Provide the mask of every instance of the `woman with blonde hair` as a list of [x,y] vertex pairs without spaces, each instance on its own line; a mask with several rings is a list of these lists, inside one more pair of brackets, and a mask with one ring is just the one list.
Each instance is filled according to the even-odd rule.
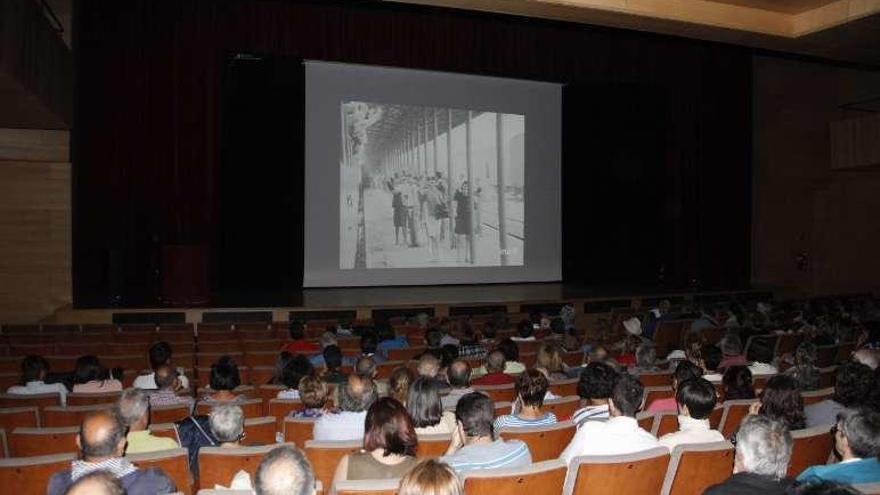
[[401,366],[394,369],[388,379],[389,389],[389,396],[397,400],[406,407],[410,385],[416,378],[415,372],[406,366]]
[[450,466],[435,459],[427,459],[414,466],[401,480],[398,490],[398,495],[463,495],[464,491],[460,480]]
[[564,380],[569,378],[565,372],[565,366],[559,346],[554,343],[542,343],[537,351],[535,368],[542,372],[546,376],[548,380]]

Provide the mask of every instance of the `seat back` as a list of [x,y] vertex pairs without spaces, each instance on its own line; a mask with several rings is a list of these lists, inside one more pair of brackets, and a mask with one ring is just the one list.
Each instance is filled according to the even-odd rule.
[[493,495],[497,494],[512,495],[559,495],[562,491],[567,469],[564,461],[557,459],[535,463],[523,468],[496,469],[490,470],[472,470],[463,475],[464,492],[470,495]]
[[30,427],[34,428],[39,426],[39,413],[37,407],[15,407],[11,408],[0,408],[0,428],[10,431],[18,427]]
[[722,404],[718,404],[709,415],[710,428],[713,429],[718,430],[719,428],[724,409]]
[[315,479],[321,482],[323,486],[331,486],[335,471],[342,457],[348,454],[356,452],[362,448],[362,441],[328,442],[323,442],[310,440],[306,442],[304,451],[312,466],[315,475]]
[[838,352],[838,345],[827,345],[825,346],[818,346],[816,349],[816,357],[815,366],[821,368],[834,365]]
[[580,406],[580,397],[575,395],[547,401],[545,401],[542,408],[545,413],[552,412],[560,420],[565,420],[570,419]]
[[670,453],[664,446],[637,453],[617,456],[579,456],[571,461],[563,492],[564,495],[584,494],[597,495],[618,495],[622,493],[660,493],[670,460]]
[[[255,418],[263,415],[263,407],[261,399],[249,399],[234,403],[240,407],[241,407],[245,418]],[[210,414],[212,408],[219,404],[215,402],[204,401],[198,403],[196,406],[196,414],[202,415],[206,415]]]
[[341,481],[336,483],[331,491],[337,495],[396,495],[400,479],[376,479],[372,480],[361,480]]
[[427,348],[423,346],[416,347],[392,349],[388,349],[388,361],[408,361],[413,359],[417,356],[422,355]]
[[127,455],[126,458],[141,469],[154,468],[158,468],[174,481],[177,488],[178,492],[188,495],[193,493],[193,481],[189,466],[188,455],[187,449],[180,448],[159,451]]
[[295,444],[300,448],[304,448],[307,441],[312,440],[313,436],[313,431],[316,418],[297,418],[285,417],[283,423],[284,441]]
[[527,444],[533,461],[536,462],[553,459],[557,459],[562,452],[570,442],[576,432],[576,426],[570,420],[551,425],[531,427],[520,427],[502,428],[499,433],[504,440],[520,439]]
[[56,472],[70,468],[71,461],[76,458],[76,454],[57,454],[46,456],[0,459],[0,484],[3,488],[3,493],[20,494],[28,494],[45,493],[50,477]]
[[515,390],[513,384],[508,384],[504,385],[490,385],[474,386],[471,388],[475,391],[481,392],[489,396],[493,402],[511,402],[515,397]]
[[433,434],[431,435],[418,435],[417,457],[422,458],[440,457],[440,456],[444,455],[451,441],[451,434]]
[[679,427],[678,416],[677,412],[660,412],[655,414],[655,418],[652,433],[659,438],[660,437],[666,434],[678,431]]
[[287,389],[287,387],[283,385],[273,384],[263,384],[257,386],[256,396],[262,399],[267,413],[268,413],[268,405],[269,401],[276,399],[279,392]]
[[639,381],[646,387],[671,387],[672,381],[672,373],[669,371],[662,371],[658,372],[650,372],[640,373],[638,376]]
[[276,418],[269,416],[264,417],[248,418],[244,420],[244,429],[245,437],[243,440],[244,445],[267,445],[275,443],[276,439],[275,435],[276,431]]
[[268,416],[272,416],[276,418],[277,424],[277,431],[283,431],[284,419],[289,416],[291,412],[304,408],[301,400],[275,399],[274,398],[268,401]]
[[494,402],[494,411],[495,417],[512,414],[512,403],[507,401],[503,402]]
[[175,423],[156,423],[149,425],[149,429],[152,435],[162,437],[173,439],[175,441],[180,445],[180,440],[178,432]]
[[93,412],[110,408],[113,404],[100,404],[98,405],[72,406],[60,407],[61,406],[46,407],[42,413],[42,425],[45,427],[54,427],[79,426],[82,422],[85,416]]
[[819,372],[820,380],[820,387],[824,389],[825,388],[830,388],[835,386],[836,378],[836,366],[829,366],[824,368],[820,368]]
[[664,386],[662,387],[645,387],[645,407],[649,406],[655,401],[659,399],[667,399],[675,396],[671,386]]
[[700,495],[708,487],[726,480],[732,475],[734,456],[734,448],[731,443],[725,441],[713,443],[679,445],[673,449],[670,463],[665,478],[661,495]]
[[834,446],[834,436],[831,432],[831,425],[822,425],[811,428],[792,431],[793,447],[788,472],[789,477],[796,477],[809,466],[826,464]]
[[719,430],[725,438],[730,438],[738,428],[743,418],[748,414],[751,404],[757,401],[757,399],[746,399],[742,400],[730,400],[723,403],[724,408],[719,426]]
[[47,394],[22,395],[14,394],[0,394],[0,408],[25,407],[36,407],[41,411],[47,407],[60,405],[60,396],[56,393],[51,393]]
[[18,427],[6,435],[11,457],[26,457],[79,452],[76,442],[80,427],[72,427],[44,428]]
[[240,470],[248,472],[253,480],[257,469],[264,455],[281,444],[272,444],[264,446],[253,446],[232,448],[216,447],[202,447],[199,451],[199,487],[213,487],[217,485],[228,486],[231,482],[234,475]]
[[117,402],[121,396],[121,392],[104,392],[100,393],[70,393],[67,397],[67,406],[80,406],[104,404],[113,404]]
[[639,427],[648,432],[653,434],[656,415],[650,412],[645,411],[637,414],[636,417]]
[[190,405],[181,403],[183,404],[179,404],[164,406],[150,406],[150,424],[165,423],[172,423],[184,419],[190,415]]
[[801,394],[804,402],[804,406],[816,403],[831,398],[834,394],[835,390],[833,386],[828,388],[824,388],[819,390],[803,392]]
[[244,361],[245,365],[250,367],[261,366],[274,367],[279,359],[279,351],[276,350],[272,351],[261,351],[253,350],[244,354]]
[[577,396],[577,385],[579,381],[579,377],[574,379],[564,380],[559,380],[550,382],[549,390],[558,397]]

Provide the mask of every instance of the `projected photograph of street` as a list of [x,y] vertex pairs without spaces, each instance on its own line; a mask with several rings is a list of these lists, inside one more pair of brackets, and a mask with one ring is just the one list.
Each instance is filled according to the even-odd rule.
[[524,258],[524,151],[525,119],[523,115],[472,111],[468,110],[350,101],[341,103],[340,204],[340,269],[361,269],[496,266],[522,266]]

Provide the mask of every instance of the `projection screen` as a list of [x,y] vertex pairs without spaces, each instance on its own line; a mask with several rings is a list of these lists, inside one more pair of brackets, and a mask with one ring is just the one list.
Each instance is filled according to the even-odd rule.
[[561,145],[561,88],[560,84],[417,70],[310,61],[306,63],[306,106],[304,287],[462,284],[547,281],[561,279],[560,201]]

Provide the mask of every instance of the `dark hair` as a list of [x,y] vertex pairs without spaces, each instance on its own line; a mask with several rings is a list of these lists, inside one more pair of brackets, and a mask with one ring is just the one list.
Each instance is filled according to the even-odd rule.
[[432,348],[436,348],[440,346],[440,342],[442,341],[443,335],[441,331],[435,328],[432,328],[426,332],[425,337],[427,347]]
[[305,335],[305,327],[302,321],[294,320],[289,323],[288,329],[290,338],[293,340],[300,340],[304,339]]
[[292,360],[294,355],[288,351],[281,351],[276,361],[275,368],[273,372],[273,376],[268,384],[276,385],[283,384],[283,374],[284,370],[288,363]]
[[499,350],[491,351],[486,357],[485,362],[485,368],[488,373],[503,372],[505,368],[505,357],[503,352]]
[[618,372],[607,364],[599,362],[591,362],[582,370],[577,387],[578,395],[584,399],[606,399],[610,397]]
[[517,344],[507,337],[498,344],[497,349],[503,353],[506,361],[514,361],[514,362],[519,360],[519,350]]
[[120,480],[113,474],[107,470],[102,469],[90,472],[80,477],[65,490],[63,494],[67,495],[76,492],[78,488],[91,482],[95,482],[99,484],[101,488],[99,492],[104,495],[125,495],[126,492]]
[[376,352],[378,343],[377,338],[374,332],[368,331],[363,334],[360,341],[360,345],[362,353],[367,354],[372,354]]
[[724,373],[722,381],[724,390],[724,400],[755,399],[755,393],[752,378],[752,374],[748,367],[743,365],[729,367]]
[[417,448],[417,436],[414,430],[413,423],[408,413],[401,403],[391,397],[386,397],[377,400],[370,406],[365,419],[364,449],[369,452],[378,449],[383,449],[383,456],[387,456],[392,454],[414,456]]
[[710,371],[716,371],[723,358],[723,354],[720,348],[714,345],[707,345],[702,347],[701,351],[701,355],[706,369]]
[[377,322],[374,326],[375,331],[379,342],[385,341],[392,340],[396,337],[395,333],[391,325],[386,322]]
[[451,363],[447,369],[447,378],[449,385],[453,388],[465,388],[470,384],[471,371],[471,367],[466,361],[457,359]]
[[863,364],[851,361],[849,361],[837,367],[836,374],[836,379],[834,397],[834,401],[845,407],[851,407],[860,405],[867,399],[871,392],[874,385],[874,379],[872,370]]
[[672,374],[673,383],[676,385],[695,378],[701,378],[703,373],[702,369],[691,361],[683,360],[678,363]]
[[773,359],[773,345],[775,344],[776,340],[767,336],[754,336],[748,345],[747,354],[747,360],[753,362],[770,363]]
[[644,396],[644,387],[638,379],[627,373],[621,373],[617,375],[610,399],[612,400],[616,409],[623,415],[629,417],[634,417],[641,407]]
[[802,481],[797,482],[786,491],[787,495],[859,495],[862,493],[854,488],[850,485],[833,481],[821,479],[816,477],[810,477]]
[[483,337],[487,339],[491,339],[495,338],[496,334],[496,325],[493,321],[489,321],[484,324],[481,332]]
[[461,422],[466,436],[471,437],[489,436],[494,439],[494,431],[493,427],[494,417],[494,405],[491,399],[485,394],[478,392],[471,392],[461,397],[456,406],[455,414],[458,421]]
[[343,356],[341,349],[336,345],[331,345],[324,348],[322,353],[324,358],[326,368],[329,370],[336,370],[342,366]]
[[[85,458],[94,457],[105,457],[115,453],[117,445],[125,437],[127,428],[121,416],[117,413],[115,408],[112,409],[99,411],[88,415],[83,421],[80,426],[80,440],[82,452]],[[111,427],[107,434],[103,435],[98,442],[90,443],[88,438],[83,433],[85,423],[97,416],[105,416],[111,420]]]
[[565,322],[559,317],[554,317],[550,322],[550,328],[553,334],[561,335],[565,334]]
[[880,412],[867,408],[845,409],[838,414],[837,423],[839,429],[846,438],[852,451],[857,457],[864,458],[876,457],[880,456]]
[[406,401],[410,385],[416,378],[416,373],[411,369],[405,366],[399,366],[392,371],[388,379],[389,389],[389,395],[401,402]]
[[709,382],[702,378],[694,378],[696,379],[687,380],[679,384],[676,393],[676,400],[678,404],[687,406],[690,417],[697,419],[707,419],[716,406],[716,394],[714,386]]
[[31,381],[42,380],[49,370],[49,365],[46,359],[41,356],[33,355],[28,355],[21,361],[21,371],[22,373],[21,384],[24,385]]
[[530,320],[522,319],[517,325],[517,330],[519,337],[523,338],[527,338],[533,335],[534,327],[533,329],[533,324]]
[[169,343],[165,341],[160,341],[151,345],[148,351],[148,354],[151,368],[154,370],[160,366],[168,363],[172,356],[172,349]]
[[297,389],[302,378],[313,373],[314,369],[310,361],[304,356],[300,354],[297,354],[289,361],[282,371],[282,383],[289,389]]
[[436,380],[432,378],[420,376],[411,383],[407,395],[406,408],[411,417],[416,428],[420,428],[437,425],[440,422],[443,411],[439,390],[439,386]]
[[458,346],[452,344],[449,344],[442,346],[441,351],[442,358],[441,361],[441,367],[447,367],[455,360],[459,357],[459,351]]
[[223,390],[232,391],[241,384],[240,376],[238,366],[227,354],[219,358],[211,367],[209,383],[211,389],[215,391],[219,391]]
[[537,370],[533,369],[528,369],[517,378],[515,384],[515,389],[517,396],[521,398],[522,404],[540,408],[543,404],[544,398],[550,385],[544,374]]
[[785,422],[791,431],[806,428],[806,419],[803,400],[798,382],[792,377],[785,375],[776,375],[769,379],[761,397],[761,414]]
[[102,367],[97,357],[93,355],[85,355],[79,357],[76,361],[74,375],[74,383],[79,384],[87,383],[91,381],[101,380],[107,378],[107,373],[106,369]]

